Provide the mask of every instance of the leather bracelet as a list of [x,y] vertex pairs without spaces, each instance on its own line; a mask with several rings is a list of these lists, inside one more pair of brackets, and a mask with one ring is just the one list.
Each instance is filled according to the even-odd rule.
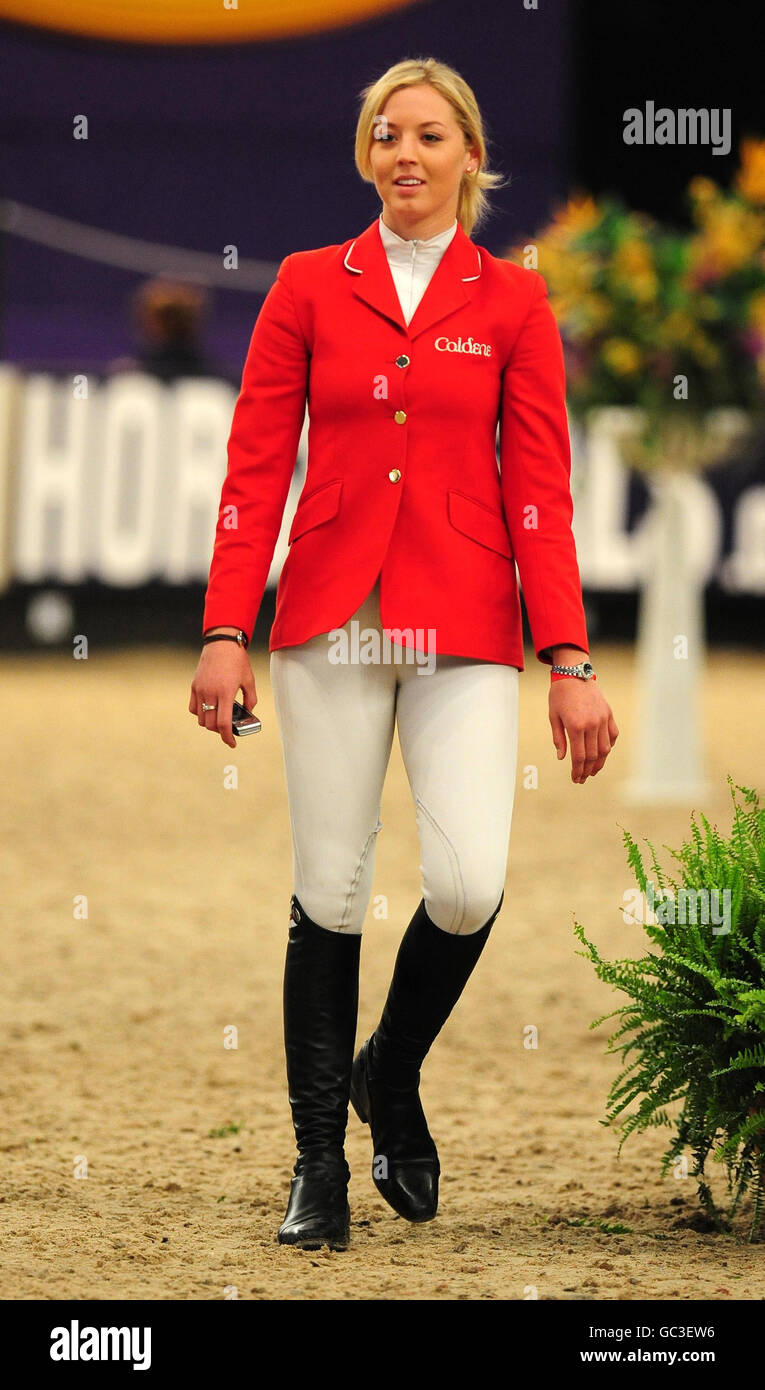
[[212,634],[208,636],[203,637],[202,642],[203,645],[220,640],[229,640],[234,642],[241,647],[247,648],[249,644],[245,633],[242,630],[238,635],[223,633]]

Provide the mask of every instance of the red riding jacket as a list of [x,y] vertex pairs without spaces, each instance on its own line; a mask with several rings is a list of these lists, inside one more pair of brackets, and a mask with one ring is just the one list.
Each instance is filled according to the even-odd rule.
[[459,224],[408,326],[404,319],[376,220],[357,239],[286,256],[255,322],[233,418],[202,629],[231,624],[252,633],[278,538],[308,402],[309,422],[307,473],[289,535],[289,551],[280,575],[269,650],[295,644],[342,625],[362,603],[381,571],[380,614],[385,629],[434,631],[436,651],[524,667],[517,563],[536,654],[548,663],[552,645],[588,647],[575,545],[571,529],[570,456],[562,346],[542,275],[495,257],[472,242]]

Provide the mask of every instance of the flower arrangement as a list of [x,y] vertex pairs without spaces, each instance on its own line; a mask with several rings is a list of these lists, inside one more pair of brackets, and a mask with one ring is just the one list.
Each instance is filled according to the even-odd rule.
[[[643,406],[654,424],[668,412],[699,419],[714,407],[735,406],[756,414],[762,410],[765,381],[765,140],[745,139],[740,147],[739,166],[729,192],[703,176],[692,179],[686,191],[692,229],[684,232],[662,225],[646,213],[629,210],[613,195],[598,200],[576,193],[537,236],[527,239],[537,250],[537,268],[544,277],[564,344],[569,402],[574,412],[610,405]],[[524,263],[524,244],[513,248],[508,258]],[[687,395],[677,391],[676,378],[687,380]]]

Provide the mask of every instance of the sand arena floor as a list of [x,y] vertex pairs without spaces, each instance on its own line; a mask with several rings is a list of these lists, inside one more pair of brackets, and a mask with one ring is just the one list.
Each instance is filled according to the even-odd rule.
[[[576,951],[575,916],[606,955],[641,953],[642,931],[622,923],[622,893],[631,886],[619,827],[676,847],[688,828],[689,810],[627,807],[623,794],[635,717],[632,652],[598,645],[595,658],[622,735],[606,770],[582,789],[554,757],[547,720],[547,673],[534,661],[522,679],[520,766],[538,764],[540,788],[517,794],[504,908],[469,987],[424,1066],[422,1095],[444,1168],[438,1219],[416,1228],[395,1217],[371,1185],[369,1132],[350,1116],[352,1246],[344,1253],[286,1251],[275,1243],[295,1156],[283,1064],[280,993],[291,878],[290,824],[265,652],[254,655],[263,732],[233,752],[199,729],[186,708],[197,651],[156,650],[91,656],[86,663],[44,655],[5,660],[2,988],[1,1296],[18,1299],[245,1299],[524,1299],[533,1285],[540,1299],[764,1299],[763,1247],[697,1229],[695,1183],[658,1175],[669,1130],[631,1138],[617,1162],[615,1136],[600,1125],[608,1086],[621,1061],[604,1053],[608,1025],[592,1033],[588,1022],[618,1003]],[[413,805],[395,740],[382,807],[374,890],[389,898],[388,920],[367,919],[363,948],[359,1040],[378,1020],[399,938],[419,897],[419,859]],[[730,822],[726,772],[745,785],[762,785],[765,751],[762,660],[720,650],[710,658],[704,684],[706,743],[714,791],[702,809],[726,829]],[[537,1050],[523,1048],[523,1029],[532,1022],[540,1030]],[[238,765],[239,789],[224,790],[223,767]],[[238,1028],[238,1048],[224,1049],[224,1028]],[[79,894],[87,895],[87,920],[72,915]],[[630,1228],[608,1234],[600,1221]]]

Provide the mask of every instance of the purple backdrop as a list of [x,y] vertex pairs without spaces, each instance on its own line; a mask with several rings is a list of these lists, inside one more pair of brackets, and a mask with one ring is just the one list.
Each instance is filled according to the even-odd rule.
[[[0,104],[3,196],[99,228],[219,255],[224,245],[235,242],[241,255],[277,262],[290,251],[342,241],[363,229],[380,210],[374,187],[361,181],[352,162],[359,89],[402,56],[435,56],[456,66],[475,89],[487,124],[493,162],[513,183],[492,196],[496,212],[474,238],[496,253],[547,216],[553,200],[566,194],[571,120],[569,9],[561,0],[549,0],[536,12],[498,0],[432,0],[381,20],[295,41],[233,47],[150,47],[58,38],[21,26],[2,26],[5,76]],[[8,236],[4,237],[0,353],[7,360],[94,368],[133,347],[126,307],[129,293],[143,278]],[[237,380],[262,295],[215,288],[206,346]],[[89,139],[73,139],[73,118],[88,116]]]

